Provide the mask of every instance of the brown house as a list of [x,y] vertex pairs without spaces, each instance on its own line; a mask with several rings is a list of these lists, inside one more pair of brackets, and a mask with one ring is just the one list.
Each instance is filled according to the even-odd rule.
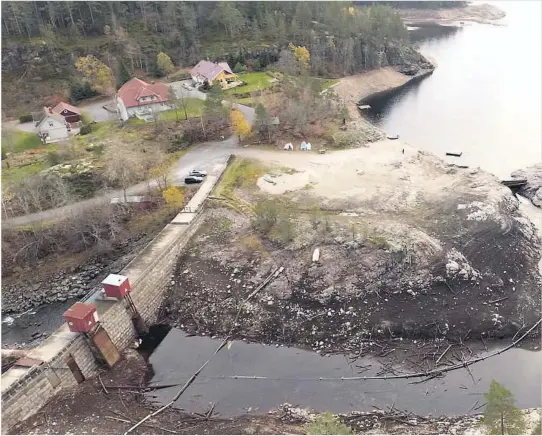
[[52,109],[52,113],[62,116],[66,121],[68,123],[76,123],[81,121],[81,110],[78,108],[67,103],[60,102]]

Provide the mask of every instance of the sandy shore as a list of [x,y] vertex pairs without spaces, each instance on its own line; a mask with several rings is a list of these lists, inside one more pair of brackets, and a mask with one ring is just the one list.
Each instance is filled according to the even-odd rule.
[[409,24],[425,22],[433,22],[443,24],[448,24],[455,21],[467,21],[490,24],[495,20],[503,18],[506,14],[505,12],[496,6],[487,4],[470,4],[463,8],[455,8],[431,10],[429,9],[408,9],[400,10],[399,13],[405,24]]

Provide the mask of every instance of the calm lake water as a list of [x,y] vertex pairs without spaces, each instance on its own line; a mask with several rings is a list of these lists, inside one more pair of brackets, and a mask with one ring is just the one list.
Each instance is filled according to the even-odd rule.
[[493,3],[506,11],[507,16],[499,22],[500,26],[466,23],[457,29],[422,29],[413,33],[413,40],[420,40],[420,51],[436,61],[438,66],[431,76],[396,93],[371,102],[372,109],[367,116],[390,134],[397,134],[407,143],[444,157],[446,151],[462,150],[461,163],[486,170],[506,179],[511,171],[542,161],[541,108],[541,54],[541,33],[542,1],[515,1]]
[[[364,358],[351,365],[342,355],[322,357],[315,352],[292,348],[247,343],[235,341],[230,349],[225,348],[214,357],[213,353],[221,342],[205,337],[188,337],[179,329],[172,329],[148,360],[155,372],[151,384],[181,383],[180,385],[156,391],[148,395],[149,400],[161,404],[168,403],[196,370],[207,360],[212,359],[200,375],[175,404],[179,408],[200,413],[206,411],[211,403],[216,403],[215,410],[223,416],[234,416],[248,411],[265,413],[285,402],[296,405],[335,412],[347,412],[353,410],[372,410],[373,405],[382,408],[392,405],[420,414],[467,414],[474,404],[484,405],[483,393],[487,391],[492,378],[504,383],[516,397],[518,406],[524,408],[540,407],[542,353],[519,349],[514,349],[471,366],[472,379],[466,370],[451,371],[443,379],[434,379],[423,383],[411,384],[415,380],[320,381],[319,378],[336,378],[358,376],[360,369],[354,365],[372,365],[364,376],[375,375],[381,367],[376,359]],[[260,376],[268,379],[234,379],[230,376]]]

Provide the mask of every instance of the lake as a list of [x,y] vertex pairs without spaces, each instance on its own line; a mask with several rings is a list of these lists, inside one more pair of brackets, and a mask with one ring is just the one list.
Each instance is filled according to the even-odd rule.
[[[280,347],[234,341],[231,348],[224,347],[216,356],[212,355],[222,341],[205,337],[188,337],[181,330],[172,329],[148,359],[154,371],[151,384],[170,384],[177,383],[181,385],[155,391],[147,395],[147,399],[158,404],[167,404],[191,376],[207,359],[211,360],[195,381],[174,405],[187,411],[204,413],[212,402],[217,404],[215,410],[223,417],[234,416],[248,411],[264,413],[286,402],[323,411],[346,412],[353,410],[372,410],[373,405],[382,408],[392,406],[423,415],[466,414],[473,408],[484,405],[483,393],[487,391],[492,378],[504,384],[516,397],[518,406],[524,408],[541,407],[540,396],[542,353],[516,348],[471,366],[472,379],[466,370],[451,371],[444,377],[418,383],[421,379],[375,380],[356,381],[339,379],[360,375],[358,365],[370,366],[363,376],[376,375],[381,366],[377,359],[366,357],[352,363],[343,355],[321,356],[315,352],[296,348]],[[242,378],[256,376],[261,378]]]
[[430,151],[443,158],[447,151],[462,151],[461,164],[482,168],[506,179],[512,171],[541,161],[541,120],[542,116],[541,105],[541,31],[542,1],[493,2],[508,15],[497,22],[503,26],[467,23],[456,29],[434,27],[413,32],[412,39],[419,43],[421,52],[436,61],[437,67],[431,76],[413,85],[369,103],[372,107],[368,114],[369,119],[390,134],[398,134],[402,140],[413,146]]

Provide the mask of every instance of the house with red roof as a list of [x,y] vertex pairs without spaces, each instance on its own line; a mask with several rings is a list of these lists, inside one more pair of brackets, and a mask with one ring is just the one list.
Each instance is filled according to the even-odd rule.
[[116,103],[120,118],[125,121],[132,117],[136,117],[148,121],[152,120],[156,113],[172,109],[172,106],[168,103],[170,88],[167,84],[153,82],[149,83],[137,78],[133,78],[126,83],[117,91],[116,98]]
[[231,88],[240,84],[238,77],[231,69],[227,62],[216,63],[205,60],[201,60],[191,71],[192,80],[197,84],[202,84],[206,82],[210,85],[219,84],[222,89],[226,89]]
[[52,108],[52,112],[63,117],[68,123],[77,123],[81,121],[81,109],[67,103],[61,102]]

